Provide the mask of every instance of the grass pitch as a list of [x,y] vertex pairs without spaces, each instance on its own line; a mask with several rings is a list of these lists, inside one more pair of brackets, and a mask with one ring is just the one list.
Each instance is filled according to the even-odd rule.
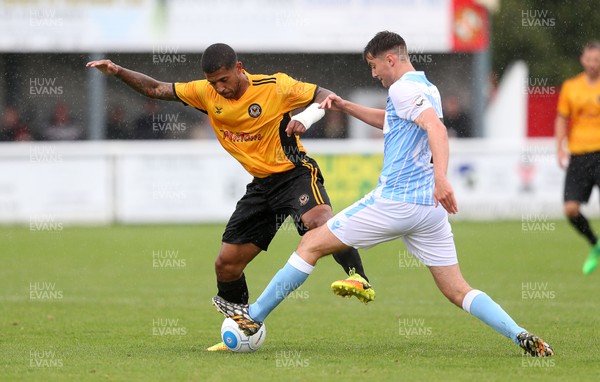
[[[471,285],[487,292],[523,326],[547,340],[556,350],[556,357],[547,359],[524,358],[517,346],[471,316],[447,302],[434,285],[427,270],[410,257],[400,242],[387,243],[362,253],[365,267],[378,296],[375,302],[366,306],[353,299],[342,299],[332,294],[328,284],[344,275],[332,258],[323,259],[305,284],[280,305],[267,320],[267,340],[259,351],[251,354],[211,353],[204,349],[218,341],[222,318],[209,303],[216,290],[213,265],[219,246],[223,225],[171,226],[56,227],[36,232],[27,227],[0,227],[0,381],[153,381],[255,381],[413,380],[426,381],[569,381],[599,380],[600,375],[598,333],[600,270],[585,278],[580,270],[587,251],[586,243],[563,221],[550,222],[541,227],[529,227],[517,222],[453,223],[462,270]],[[298,238],[291,228],[281,231],[267,253],[262,253],[246,270],[252,302],[297,246]]]

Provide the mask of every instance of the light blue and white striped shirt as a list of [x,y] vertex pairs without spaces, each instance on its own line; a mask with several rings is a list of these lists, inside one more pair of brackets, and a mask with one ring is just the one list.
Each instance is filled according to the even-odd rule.
[[412,71],[406,73],[389,88],[383,131],[384,137],[384,158],[383,165],[375,195],[391,200],[424,205],[433,205],[434,177],[431,151],[429,146],[427,133],[413,121],[427,108],[433,107],[437,115],[442,118],[441,98],[438,90],[426,77],[422,71]]

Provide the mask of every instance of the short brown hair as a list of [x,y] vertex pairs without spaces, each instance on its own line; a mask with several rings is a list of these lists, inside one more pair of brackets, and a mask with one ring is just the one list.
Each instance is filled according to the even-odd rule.
[[383,31],[376,34],[368,43],[364,49],[363,54],[363,59],[366,61],[369,55],[374,57],[380,54],[388,51],[394,49],[399,49],[402,53],[407,53],[407,49],[405,41],[401,36],[393,32],[387,31]]
[[596,40],[592,40],[590,41],[589,41],[584,45],[583,50],[593,49],[597,49],[600,50],[600,41]]

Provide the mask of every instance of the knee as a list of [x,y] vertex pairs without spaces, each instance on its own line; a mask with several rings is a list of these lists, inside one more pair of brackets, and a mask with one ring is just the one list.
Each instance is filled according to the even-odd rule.
[[238,274],[242,272],[246,264],[244,264],[240,261],[240,257],[233,256],[224,253],[220,253],[217,257],[215,261],[215,269],[217,274]]
[[215,260],[215,269],[217,272],[222,271],[224,270],[227,265],[227,262],[220,253]]
[[333,215],[333,214],[329,206],[324,205],[323,204],[324,208],[316,208],[307,213],[302,216],[302,221],[305,226],[310,230],[321,226],[325,224]]
[[328,218],[322,216],[318,216],[316,217],[312,217],[311,219],[307,219],[303,222],[306,227],[310,230],[311,230],[320,226],[326,223],[328,219]]
[[580,211],[579,204],[575,202],[566,202],[564,205],[564,213],[567,218],[573,218],[579,215]]
[[327,254],[320,250],[320,247],[315,235],[319,234],[312,230],[306,233],[302,238],[296,250],[296,252],[302,256],[304,260],[313,265],[322,257],[326,256]]
[[302,237],[299,244],[298,245],[296,251],[299,252],[310,252],[314,251],[314,249],[312,237],[314,234],[314,230],[313,230],[306,232]]

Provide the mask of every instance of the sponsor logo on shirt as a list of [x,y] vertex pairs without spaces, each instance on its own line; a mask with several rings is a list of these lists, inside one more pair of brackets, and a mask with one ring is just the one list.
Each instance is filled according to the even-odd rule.
[[251,134],[244,132],[234,132],[226,130],[220,130],[223,134],[223,139],[228,140],[232,142],[243,142],[256,141],[261,140],[263,136],[259,133],[260,134]]
[[421,94],[414,99],[412,103],[416,106],[419,107],[423,106],[425,100],[423,96]]

